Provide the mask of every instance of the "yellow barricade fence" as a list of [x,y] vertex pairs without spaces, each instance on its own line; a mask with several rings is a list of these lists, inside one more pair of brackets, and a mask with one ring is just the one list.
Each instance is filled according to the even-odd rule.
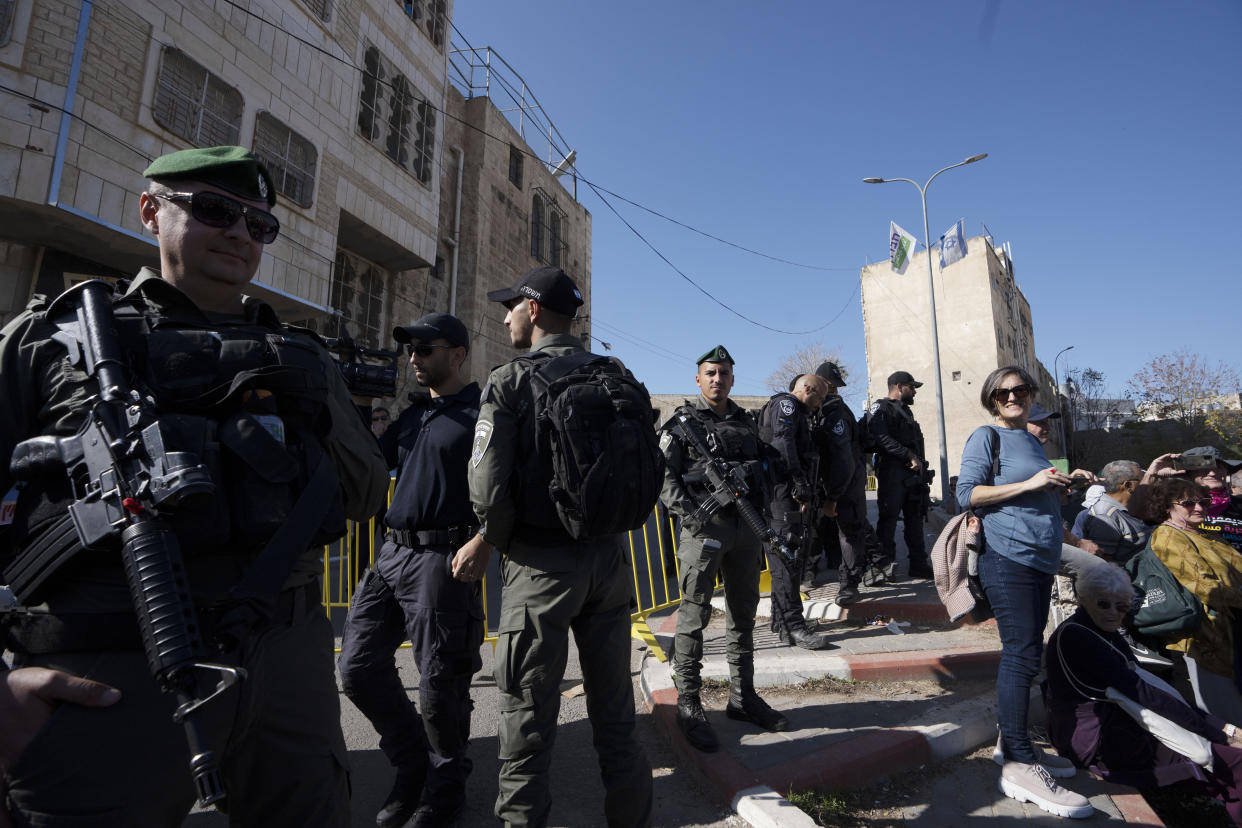
[[[677,605],[682,597],[677,550],[677,522],[660,503],[642,527],[627,534],[633,589],[632,635],[645,643],[660,661],[667,658],[648,623],[650,615]],[[330,619],[348,610],[359,578],[366,567],[373,565],[377,547],[377,533],[382,527],[373,519],[366,522],[350,522],[345,538],[323,549],[323,604]],[[488,585],[493,575],[499,576],[498,556],[492,562],[482,582],[482,596],[486,626],[485,640],[495,645],[497,638],[490,620],[499,613],[499,591],[489,596]],[[767,563],[764,559],[761,577],[761,591],[768,591]],[[718,576],[716,588],[720,588],[721,582]]]

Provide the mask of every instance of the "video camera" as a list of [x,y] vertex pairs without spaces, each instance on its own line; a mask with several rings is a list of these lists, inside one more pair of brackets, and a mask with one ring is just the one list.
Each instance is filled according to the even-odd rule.
[[338,327],[338,334],[336,338],[325,339],[325,345],[335,358],[349,391],[354,395],[366,397],[394,397],[396,393],[400,353],[386,349],[372,348],[358,343],[349,335],[343,320]]

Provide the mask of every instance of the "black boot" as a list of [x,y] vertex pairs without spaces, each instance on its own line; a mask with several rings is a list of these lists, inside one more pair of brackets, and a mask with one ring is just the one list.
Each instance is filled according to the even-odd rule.
[[678,693],[677,723],[691,746],[703,752],[716,752],[720,746],[714,728],[708,722],[698,693]]
[[750,722],[768,731],[784,731],[788,729],[788,720],[784,715],[773,709],[758,695],[753,686],[753,680],[742,680],[734,682],[731,686],[726,715],[731,719]]
[[404,825],[414,813],[420,802],[427,769],[426,763],[417,765],[398,767],[393,786],[381,809],[376,816],[377,828],[397,828]]
[[805,649],[812,650],[835,649],[835,645],[830,642],[825,635],[811,632],[804,627],[791,630],[783,629],[779,632],[780,641],[787,646],[795,646]]

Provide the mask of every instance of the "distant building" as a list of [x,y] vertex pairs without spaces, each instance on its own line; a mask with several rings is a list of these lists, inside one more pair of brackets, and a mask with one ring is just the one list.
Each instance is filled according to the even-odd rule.
[[[1030,306],[1014,278],[1013,262],[1007,250],[983,236],[968,239],[966,257],[941,271],[937,251],[932,251],[935,276],[937,320],[942,375],[949,476],[957,475],[963,446],[973,429],[992,420],[979,404],[980,385],[990,372],[1007,363],[1021,366],[1034,376],[1040,384],[1039,402],[1056,411],[1057,403],[1053,378],[1036,359]],[[862,302],[869,382],[868,403],[887,395],[887,377],[895,371],[905,370],[924,383],[912,408],[925,436],[927,453],[932,469],[937,469],[940,450],[938,432],[927,277],[927,251],[915,253],[904,274],[895,273],[888,261],[869,265],[861,270]],[[1052,438],[1046,449],[1050,457],[1062,456],[1059,428],[1054,427]],[[932,489],[935,494],[944,481],[937,480]]]

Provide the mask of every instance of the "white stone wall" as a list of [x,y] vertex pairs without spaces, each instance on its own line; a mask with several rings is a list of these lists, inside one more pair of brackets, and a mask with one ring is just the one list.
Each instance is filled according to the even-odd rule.
[[[932,254],[945,417],[948,475],[957,475],[966,439],[977,426],[991,419],[978,401],[981,383],[991,371],[1005,364],[1019,364],[1039,376],[1029,304],[1009,275],[1004,260],[981,236],[967,240],[968,256],[941,271],[937,250]],[[916,252],[904,274],[896,274],[887,260],[862,269],[862,300],[869,380],[868,403],[887,395],[887,378],[893,371],[906,370],[923,383],[912,408],[925,436],[927,456],[932,468],[938,470],[940,452],[928,290],[927,253]],[[1049,389],[1040,402],[1050,407],[1056,404]],[[943,482],[937,479],[933,494]],[[1010,336],[1016,347],[1009,349]]]

